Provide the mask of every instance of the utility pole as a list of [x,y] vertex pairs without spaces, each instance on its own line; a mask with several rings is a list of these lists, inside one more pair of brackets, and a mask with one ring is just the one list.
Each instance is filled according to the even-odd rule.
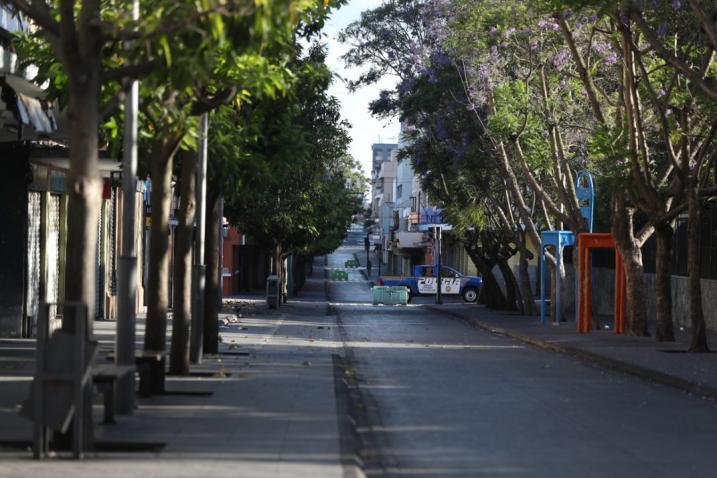
[[441,252],[442,230],[440,226],[435,228],[435,237],[437,264],[437,287],[435,303],[438,304],[442,304],[442,287],[441,264]]
[[[117,333],[115,353],[115,363],[119,366],[134,366],[135,362],[136,298],[137,285],[136,210],[136,193],[138,120],[139,84],[136,80],[131,83],[125,103],[122,189],[123,193],[122,228],[122,252],[118,262],[118,282],[117,286],[118,310],[116,329]],[[131,414],[135,405],[135,378],[133,372],[118,380],[116,390],[116,411],[121,414]],[[139,0],[134,0],[132,6],[132,19],[139,20]]]
[[192,270],[193,307],[191,321],[190,359],[191,363],[200,363],[201,359],[203,343],[205,288],[206,267],[204,262],[206,209],[206,197],[207,183],[206,178],[208,146],[208,113],[203,113],[200,118],[200,135],[199,158],[197,164],[196,213],[194,259]]
[[367,232],[364,242],[366,255],[366,260],[367,274],[369,271],[369,261],[370,263],[369,254],[370,246],[369,233]]
[[378,275],[380,278],[381,274],[382,254],[382,248],[380,243],[378,244],[377,245],[377,251],[378,271]]

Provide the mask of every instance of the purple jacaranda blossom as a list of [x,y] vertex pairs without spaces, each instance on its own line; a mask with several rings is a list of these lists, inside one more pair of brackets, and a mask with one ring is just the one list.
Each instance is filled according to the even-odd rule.
[[562,18],[567,20],[568,19],[572,16],[572,11],[568,9],[562,12]]
[[469,143],[467,139],[467,138],[464,137],[461,142],[460,146],[455,150],[454,156],[453,160],[457,162],[462,160],[465,156],[467,152],[469,147]]
[[493,26],[494,27],[491,27],[489,31],[489,35],[494,36],[498,35],[499,32],[497,27]]
[[513,35],[516,31],[516,28],[512,27],[509,27],[504,33],[504,37],[508,38]]
[[561,90],[566,86],[567,82],[567,80],[563,79],[559,82],[559,90]]
[[617,61],[617,55],[613,53],[604,57],[604,60],[606,64],[615,64]]
[[408,92],[412,89],[415,84],[415,78],[411,76],[405,79],[398,84],[397,88],[400,94],[404,94]]
[[539,46],[539,42],[536,40],[531,40],[530,45],[530,49],[534,50],[538,48]]
[[489,78],[490,71],[490,67],[484,64],[479,66],[478,71],[479,78],[482,80],[488,80]]
[[653,9],[657,9],[659,5],[659,0],[651,0],[651,5]]
[[435,125],[435,129],[436,137],[440,140],[446,139],[450,136],[450,132],[447,124],[443,117],[439,117]]
[[433,63],[440,66],[444,66],[449,65],[451,61],[449,57],[445,52],[441,51],[436,51],[438,52],[434,52],[431,59]]
[[607,52],[611,51],[611,46],[608,42],[600,40],[594,40],[592,43],[592,49],[601,55],[606,53]]
[[569,50],[563,49],[554,56],[551,62],[552,62],[553,66],[560,70],[562,69],[568,60],[570,55]]
[[496,45],[492,45],[490,49],[490,55],[492,60],[497,60],[499,55],[498,49]]
[[533,32],[532,28],[526,27],[521,30],[521,33],[526,34],[532,34]]
[[587,20],[589,23],[593,23],[597,22],[599,18],[598,16],[593,14],[588,17]]
[[507,48],[509,45],[509,43],[504,41],[500,43],[500,46],[503,48]]
[[672,8],[676,11],[681,9],[681,0],[672,0]]
[[664,88],[660,88],[656,90],[656,96],[659,98],[661,98],[665,96],[666,94],[666,92]]
[[540,31],[544,31],[547,27],[548,26],[548,22],[544,20],[541,19],[538,23],[538,28],[539,26]]
[[668,28],[667,24],[663,22],[658,25],[656,32],[658,36],[658,37],[662,38],[666,36],[668,32]]

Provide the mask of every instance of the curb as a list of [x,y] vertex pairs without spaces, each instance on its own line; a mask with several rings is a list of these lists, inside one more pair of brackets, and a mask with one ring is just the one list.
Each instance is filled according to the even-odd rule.
[[644,380],[713,399],[717,399],[717,387],[712,386],[630,363],[571,346],[565,346],[519,333],[483,322],[477,319],[465,317],[456,312],[431,306],[426,306],[430,310],[457,318],[476,328],[501,336],[505,336],[536,347],[553,352],[567,355],[585,362],[595,364],[607,369],[624,373]]

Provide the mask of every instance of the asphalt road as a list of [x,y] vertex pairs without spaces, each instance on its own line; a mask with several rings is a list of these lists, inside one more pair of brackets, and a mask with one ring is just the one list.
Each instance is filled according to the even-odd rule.
[[[371,306],[368,284],[353,275],[347,283],[330,282],[329,297],[343,331],[344,352],[357,378],[362,402],[367,407],[372,439],[378,451],[368,475],[434,477],[470,476],[511,477],[658,477],[717,476],[717,403],[586,364],[469,327],[462,322],[437,313],[415,303],[407,307]],[[339,267],[363,247],[352,234],[345,246],[329,257],[329,267]]]

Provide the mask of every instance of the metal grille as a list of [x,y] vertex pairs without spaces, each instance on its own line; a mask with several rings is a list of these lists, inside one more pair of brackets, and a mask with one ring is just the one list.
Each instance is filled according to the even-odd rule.
[[95,292],[96,298],[95,317],[98,319],[104,319],[104,302],[103,298],[104,294],[105,275],[105,268],[103,262],[103,255],[102,253],[104,245],[103,228],[103,222],[105,219],[103,212],[104,207],[100,206],[98,215],[97,230],[96,253],[96,287]]
[[[51,304],[59,302],[59,286],[60,282],[59,278],[60,270],[60,195],[49,195],[48,206],[48,235],[46,248],[47,260],[47,286],[46,301]],[[56,306],[52,306],[50,312],[50,320],[55,319],[57,313]]]
[[116,275],[117,261],[116,253],[117,245],[117,213],[118,197],[116,188],[111,188],[111,195],[110,206],[111,210],[110,219],[108,225],[108,251],[109,277],[108,277],[110,292],[111,296],[116,296],[117,290],[117,273]]
[[35,336],[40,297],[40,255],[41,243],[40,239],[41,223],[41,193],[35,192],[28,192],[28,199],[27,245],[27,284],[26,307],[26,315],[31,322],[31,336]]

